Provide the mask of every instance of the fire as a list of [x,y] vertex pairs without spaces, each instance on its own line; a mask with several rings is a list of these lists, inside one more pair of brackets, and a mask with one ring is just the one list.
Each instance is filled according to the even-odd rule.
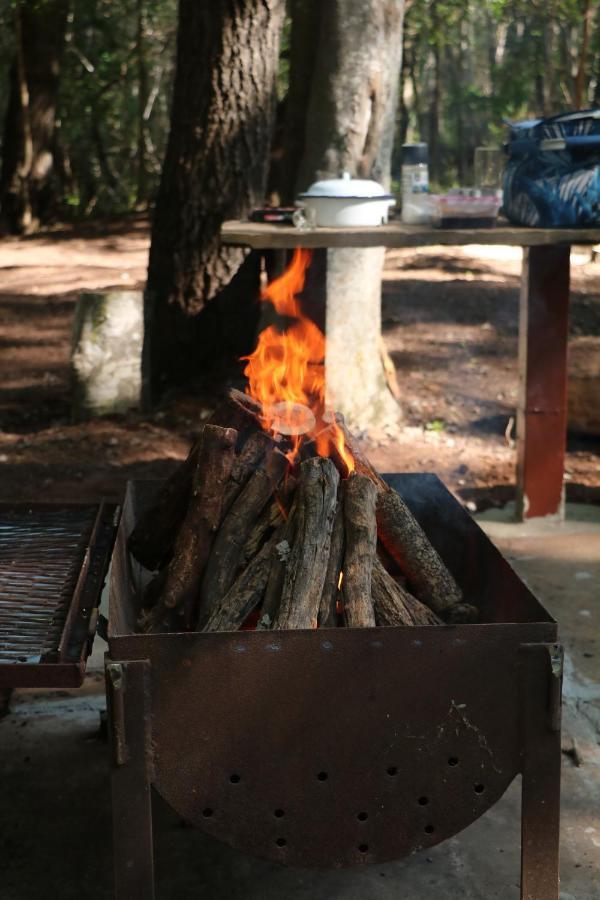
[[335,453],[344,463],[349,473],[354,470],[354,461],[346,445],[344,432],[336,420],[335,413],[326,407],[325,392],[325,338],[318,326],[303,314],[299,298],[304,286],[306,274],[312,255],[308,250],[296,249],[289,268],[262,291],[261,300],[271,302],[277,321],[261,331],[255,351],[248,358],[244,373],[248,379],[247,393],[261,403],[263,411],[262,425],[264,429],[273,433],[289,436],[291,447],[287,455],[291,462],[295,461],[304,440],[313,439],[319,456],[330,456]]

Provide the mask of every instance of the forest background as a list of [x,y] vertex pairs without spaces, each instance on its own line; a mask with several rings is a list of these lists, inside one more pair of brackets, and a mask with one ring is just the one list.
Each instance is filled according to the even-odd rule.
[[[169,127],[169,110],[176,55],[177,0],[0,0],[0,92],[1,152],[5,170],[17,136],[11,118],[11,94],[19,91],[19,59],[34,52],[40,77],[48,87],[44,105],[30,110],[31,129],[44,128],[52,118],[53,171],[38,217],[24,228],[31,231],[41,223],[75,218],[119,215],[151,206],[156,195]],[[600,104],[600,5],[592,0],[406,0],[403,39],[403,58],[392,171],[395,180],[399,178],[401,144],[422,139],[429,144],[431,181],[436,187],[471,183],[474,147],[502,143],[503,121]],[[278,121],[282,122],[288,85],[290,16],[284,26],[278,77]],[[281,129],[275,127],[273,154],[275,158]]]

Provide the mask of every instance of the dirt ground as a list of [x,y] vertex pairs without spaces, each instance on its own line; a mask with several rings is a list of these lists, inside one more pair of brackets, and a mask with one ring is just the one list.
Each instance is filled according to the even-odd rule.
[[[70,339],[74,307],[79,290],[112,286],[141,287],[145,278],[149,237],[147,222],[140,218],[116,224],[57,229],[32,238],[3,240],[0,247],[0,498],[4,501],[120,498],[127,478],[164,477],[185,454],[198,425],[218,400],[217,388],[209,383],[197,396],[175,398],[149,414],[137,412],[81,423],[71,421],[69,369]],[[473,508],[504,504],[515,492],[514,420],[517,391],[517,334],[520,251],[509,248],[432,248],[388,252],[383,297],[384,335],[404,397],[405,424],[393,438],[372,434],[367,448],[380,470],[434,471]],[[590,353],[600,353],[600,265],[576,254],[573,258],[571,344],[584,343]],[[567,494],[570,499],[600,502],[600,439],[570,436],[566,465]]]

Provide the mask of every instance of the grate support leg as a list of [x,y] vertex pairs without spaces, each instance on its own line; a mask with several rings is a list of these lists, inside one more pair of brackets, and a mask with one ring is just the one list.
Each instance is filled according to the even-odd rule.
[[107,695],[112,756],[111,765],[111,786],[113,821],[113,848],[115,891],[115,900],[155,900],[154,882],[151,783],[152,769],[150,731],[149,664],[145,661],[114,662],[107,658],[106,663]]
[[562,676],[562,646],[555,644],[535,644],[523,646],[521,672],[522,782],[521,900],[559,900],[559,833],[561,756],[560,723]]

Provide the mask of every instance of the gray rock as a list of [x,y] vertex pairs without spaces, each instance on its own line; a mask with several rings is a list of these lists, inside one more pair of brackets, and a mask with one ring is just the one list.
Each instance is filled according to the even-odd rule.
[[71,356],[73,399],[73,414],[76,419],[118,413],[139,406],[141,390],[141,360],[143,337],[143,292],[133,290],[108,290],[82,293],[77,302],[74,320]]

